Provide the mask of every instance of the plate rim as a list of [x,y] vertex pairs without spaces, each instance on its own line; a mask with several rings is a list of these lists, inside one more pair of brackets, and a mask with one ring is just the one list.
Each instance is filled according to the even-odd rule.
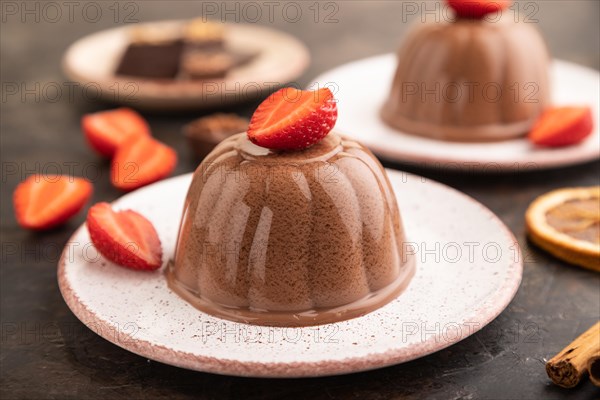
[[[514,235],[501,219],[484,205],[472,197],[449,186],[428,178],[427,183],[452,192],[470,203],[497,225],[506,240],[516,244],[516,256],[507,267],[511,272],[512,279],[506,279],[495,293],[494,304],[502,304],[481,318],[481,306],[472,312],[471,324],[476,322],[476,327],[465,333],[465,329],[460,329],[460,336],[450,341],[440,340],[439,334],[410,346],[370,353],[362,356],[352,356],[336,360],[277,362],[240,361],[232,358],[218,358],[171,349],[166,346],[135,337],[126,332],[118,332],[118,338],[114,334],[115,330],[109,321],[104,321],[84,304],[70,284],[66,276],[68,245],[74,237],[87,227],[85,223],[78,227],[67,242],[59,260],[57,275],[60,292],[67,306],[82,323],[101,337],[118,346],[139,356],[170,365],[196,371],[232,376],[259,378],[297,378],[330,376],[361,372],[382,368],[407,362],[429,355],[460,342],[481,330],[500,315],[509,305],[519,289],[522,280],[523,270],[522,251]],[[178,179],[191,178],[192,173],[187,173],[161,181],[121,196],[115,202],[145,190]],[[408,175],[416,179],[421,177],[417,175],[395,170],[386,169],[388,175]]]
[[[430,168],[437,170],[455,171],[461,173],[477,172],[490,174],[512,172],[531,172],[554,169],[582,164],[595,161],[600,159],[600,147],[583,155],[574,155],[570,157],[564,157],[557,162],[553,161],[550,156],[542,161],[536,159],[534,168],[515,167],[515,164],[523,164],[522,160],[500,160],[488,162],[484,162],[447,157],[442,155],[438,156],[429,156],[425,154],[417,154],[399,149],[391,149],[383,143],[375,143],[361,138],[362,142],[378,156],[387,161],[402,163],[407,163],[411,166]],[[327,70],[321,73],[310,81],[306,88],[313,87],[316,83],[324,81],[326,76],[330,76],[340,70],[377,59],[395,58],[397,53],[387,52],[350,61]],[[598,70],[562,59],[552,58],[550,65],[560,65],[577,68],[588,73],[600,74]],[[338,131],[350,137],[356,137],[350,132],[344,131],[336,127]],[[452,168],[444,167],[443,164],[464,166],[466,168]],[[525,140],[524,137],[497,142],[502,143],[510,141]],[[436,139],[420,137],[437,143],[445,143]],[[477,143],[492,145],[495,142]],[[454,144],[460,145],[460,142],[447,142]],[[401,134],[410,135],[402,131]],[[596,126],[600,121],[595,121]],[[489,168],[492,164],[494,168]],[[379,118],[378,114],[375,118]]]

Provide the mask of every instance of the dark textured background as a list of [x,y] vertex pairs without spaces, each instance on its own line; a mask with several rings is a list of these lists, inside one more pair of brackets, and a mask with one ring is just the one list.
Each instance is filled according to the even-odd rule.
[[[408,168],[412,171],[443,182],[469,194],[493,210],[513,231],[526,254],[523,283],[512,304],[489,326],[455,346],[416,361],[371,372],[328,378],[293,380],[268,380],[233,378],[183,370],[147,360],[119,348],[92,333],[75,318],[61,298],[55,278],[58,253],[75,228],[84,221],[84,212],[63,228],[43,234],[30,233],[16,226],[10,196],[19,181],[32,172],[51,172],[52,165],[67,173],[71,161],[76,175],[98,171],[93,202],[114,200],[121,194],[109,185],[107,162],[100,160],[87,147],[78,127],[81,115],[107,106],[64,94],[56,102],[41,95],[6,95],[5,84],[47,87],[52,81],[61,84],[60,57],[69,44],[83,35],[115,26],[112,2],[97,2],[104,16],[97,24],[82,19],[83,1],[77,5],[71,22],[63,2],[55,2],[63,8],[63,16],[52,22],[53,15],[7,15],[4,1],[1,28],[2,108],[1,119],[2,193],[1,214],[2,220],[0,397],[5,398],[111,398],[115,399],[160,398],[268,398],[443,399],[454,398],[497,399],[501,398],[550,399],[572,396],[582,399],[599,398],[600,391],[587,381],[571,392],[553,386],[545,375],[544,362],[600,317],[600,276],[565,264],[530,246],[523,233],[524,211],[531,200],[549,190],[560,187],[599,184],[599,162],[564,169],[518,175],[479,176]],[[298,83],[305,84],[318,74],[343,62],[394,50],[405,28],[401,2],[338,1],[337,23],[324,23],[324,13],[315,21],[308,1],[302,4],[304,15],[299,22],[289,23],[277,12],[272,24],[264,18],[262,22],[294,34],[309,45],[314,62]],[[599,69],[600,2],[592,1],[541,1],[535,16],[554,56]],[[196,164],[189,155],[179,128],[199,114],[173,116],[147,116],[157,137],[177,149],[181,158],[176,174],[192,171]],[[136,20],[144,21],[200,15],[201,2],[146,2],[137,2]],[[257,104],[247,104],[233,109],[248,116]],[[41,2],[15,3],[19,9],[41,7]],[[125,5],[121,4],[120,22],[124,19]],[[527,2],[520,2],[524,14],[536,9],[523,9]],[[403,168],[386,162],[387,167]]]

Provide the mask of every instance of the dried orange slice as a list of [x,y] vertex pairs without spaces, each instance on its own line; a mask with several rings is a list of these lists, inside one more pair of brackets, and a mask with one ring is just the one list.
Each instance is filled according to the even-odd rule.
[[600,272],[600,186],[584,188],[566,188],[553,191],[539,197],[530,205],[526,213],[526,226],[529,236],[533,243],[557,257],[572,264],[595,270]]

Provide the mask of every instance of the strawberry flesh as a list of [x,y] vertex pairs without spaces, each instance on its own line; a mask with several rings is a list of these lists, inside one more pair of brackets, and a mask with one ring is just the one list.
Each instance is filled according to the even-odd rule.
[[511,0],[448,0],[447,3],[455,12],[458,18],[482,19],[488,14],[498,12],[508,8],[512,2]]
[[557,107],[546,110],[540,117],[528,135],[528,139],[537,146],[558,147],[573,145],[581,142],[593,132],[593,121],[592,112],[590,107]]
[[131,137],[147,136],[151,135],[149,127],[146,121],[136,112],[128,108],[121,108],[113,110],[106,111],[85,115],[82,119],[82,128],[90,145],[94,149],[101,155],[109,158],[113,157],[119,146]]
[[177,155],[174,149],[148,136],[130,138],[119,147],[111,163],[111,181],[114,186],[122,190],[129,191],[149,184],[169,176],[173,171],[177,163]]
[[333,95],[329,89],[325,88],[315,91],[304,91],[293,88],[284,88],[268,96],[266,100],[261,103],[253,115],[247,133],[249,140],[262,147],[277,150],[300,150],[310,147],[325,137],[334,126],[337,118],[337,105]]
[[50,229],[63,224],[80,211],[91,197],[93,190],[91,183],[84,179],[61,175],[32,175],[18,185],[14,193],[13,198],[16,218],[19,225],[27,229],[40,230]]
[[159,237],[152,223],[135,211],[127,210],[115,212],[108,203],[103,202],[95,205],[89,210],[86,223],[92,242],[98,251],[107,259],[121,266],[138,270],[155,270],[161,267],[162,261],[162,249]]

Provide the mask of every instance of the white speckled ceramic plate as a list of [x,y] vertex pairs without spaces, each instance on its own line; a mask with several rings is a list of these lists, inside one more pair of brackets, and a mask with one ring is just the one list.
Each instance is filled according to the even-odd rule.
[[[77,317],[98,334],[119,346],[150,359],[185,368],[221,374],[258,377],[304,377],[349,373],[377,368],[404,362],[424,356],[456,343],[488,324],[509,304],[520,284],[522,271],[519,246],[511,233],[493,213],[471,198],[446,186],[417,176],[395,171],[388,172],[398,200],[408,238],[406,249],[417,256],[417,272],[407,290],[397,299],[377,310],[361,317],[338,323],[302,328],[276,328],[252,326],[219,319],[198,311],[169,290],[161,270],[150,273],[132,271],[112,264],[99,256],[90,242],[86,227],[82,226],[73,236],[65,248],[58,270],[60,289],[66,302]],[[147,216],[155,224],[163,245],[165,262],[172,256],[181,212],[191,175],[184,175],[155,184],[124,196],[113,204],[118,209],[132,208]]]
[[600,132],[598,125],[600,110],[600,75],[598,71],[555,59],[550,70],[553,102],[558,105],[591,105],[594,115],[595,129],[592,135],[579,145],[554,149],[536,148],[523,138],[491,143],[461,143],[441,141],[407,134],[391,128],[380,119],[379,112],[389,92],[397,62],[394,54],[386,54],[349,63],[322,74],[313,82],[312,87],[328,85],[334,88],[339,110],[336,130],[360,141],[377,154],[389,160],[423,166],[468,172],[472,171],[487,172],[514,171],[518,172],[559,167],[585,162],[600,158]]
[[109,102],[126,104],[137,108],[165,110],[194,109],[223,106],[252,100],[259,96],[265,96],[277,86],[292,81],[302,74],[310,62],[309,50],[297,39],[286,33],[254,24],[227,24],[226,41],[228,47],[246,53],[256,53],[255,57],[248,63],[232,69],[225,79],[195,80],[156,80],[116,76],[114,72],[129,42],[129,30],[142,26],[151,26],[157,29],[169,29],[187,22],[175,20],[152,22],[123,26],[95,33],[80,39],[71,45],[63,57],[63,69],[68,78],[78,83],[85,89],[84,94],[91,98],[100,97]]

